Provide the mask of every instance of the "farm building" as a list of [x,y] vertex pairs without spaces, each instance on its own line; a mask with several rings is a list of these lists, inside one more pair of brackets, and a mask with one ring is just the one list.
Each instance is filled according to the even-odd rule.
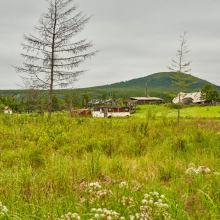
[[[187,104],[193,103],[196,104],[201,104],[205,102],[207,100],[202,100],[201,97],[201,92],[188,93],[184,93],[180,92],[180,103]],[[179,103],[179,95],[173,99],[172,102],[176,104]]]
[[138,105],[143,104],[145,104],[158,103],[158,104],[163,103],[163,99],[155,97],[150,97],[148,93],[147,82],[146,85],[146,97],[131,97],[130,100],[132,101],[136,101]]
[[136,100],[138,105],[142,104],[157,103],[163,103],[163,99],[155,97],[131,97],[131,101],[132,101]]
[[112,117],[119,117],[130,116],[130,111],[129,107],[124,106],[120,107],[116,106],[118,107],[105,107],[107,106],[101,107],[102,106],[98,107],[94,107],[93,112],[93,117],[103,117],[107,118]]
[[12,114],[12,109],[9,107],[5,107],[4,112],[4,113],[11,114]]

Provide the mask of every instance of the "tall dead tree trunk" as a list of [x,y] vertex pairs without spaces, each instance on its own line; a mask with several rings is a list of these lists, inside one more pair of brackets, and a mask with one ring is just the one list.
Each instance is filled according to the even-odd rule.
[[[71,42],[73,37],[83,30],[84,26],[88,23],[90,17],[86,17],[79,13],[74,13],[78,7],[72,4],[73,0],[48,0],[49,3],[48,12],[44,14],[39,20],[39,27],[35,28],[38,32],[37,37],[32,35],[28,36],[24,35],[24,39],[27,44],[22,44],[23,49],[27,51],[27,54],[20,54],[30,63],[24,63],[24,67],[15,67],[16,71],[24,73],[27,75],[22,77],[24,83],[32,89],[44,89],[49,90],[49,103],[48,107],[49,111],[49,115],[51,115],[52,109],[52,101],[53,89],[58,88],[63,88],[72,87],[75,81],[77,81],[77,77],[85,72],[84,70],[78,70],[79,64],[95,55],[98,51],[84,53],[92,46],[92,42],[88,42],[84,39],[76,42],[75,43]],[[30,53],[34,53],[34,55],[28,54]]]
[[185,31],[184,33],[181,37],[180,35],[181,41],[180,48],[181,49],[177,50],[177,56],[176,54],[177,60],[172,59],[171,65],[172,66],[167,68],[175,73],[175,75],[169,77],[173,79],[172,83],[178,86],[178,101],[179,99],[178,108],[178,124],[180,121],[180,109],[181,101],[180,97],[181,89],[197,82],[186,83],[187,80],[188,82],[191,78],[192,80],[192,76],[184,77],[184,74],[187,74],[192,69],[186,69],[190,64],[193,61],[187,62],[185,62],[185,57],[186,55],[189,51],[186,44],[187,42],[186,35],[185,37],[186,33]]

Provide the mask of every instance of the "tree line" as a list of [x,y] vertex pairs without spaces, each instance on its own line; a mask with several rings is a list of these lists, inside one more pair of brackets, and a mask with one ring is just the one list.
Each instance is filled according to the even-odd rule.
[[[48,111],[49,101],[47,96],[43,96],[40,92],[40,91],[35,90],[31,90],[27,92],[28,94],[26,98],[22,97],[21,99],[15,96],[5,96],[0,94],[0,110],[4,110],[6,106],[11,108],[14,111]],[[79,96],[75,90],[69,93],[66,93],[64,97],[60,97],[56,95],[58,94],[53,94],[52,99],[52,111],[56,111],[74,109],[78,109],[82,108],[88,104],[91,100],[90,93],[86,91],[80,96]],[[103,93],[102,97],[100,99],[104,100],[111,99],[117,99],[117,97],[115,93],[109,94],[107,96],[107,93]],[[125,95],[124,94],[122,98],[120,98],[122,102],[127,100],[127,96]],[[98,99],[97,95],[94,99]]]

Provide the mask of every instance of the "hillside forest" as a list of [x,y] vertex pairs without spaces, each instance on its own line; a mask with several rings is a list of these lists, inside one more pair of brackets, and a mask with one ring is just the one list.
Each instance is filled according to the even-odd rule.
[[[171,101],[173,97],[177,95],[178,91],[177,86],[172,86],[172,79],[169,77],[175,74],[171,72],[160,72],[143,77],[139,78],[107,85],[85,88],[54,90],[53,99],[53,110],[60,110],[69,108],[70,101],[75,109],[82,107],[82,100],[86,98],[87,102],[91,99],[115,99],[120,98],[124,101],[132,97],[141,97],[145,96],[146,86],[146,82],[148,85],[148,92],[151,97],[158,97],[164,99],[164,101]],[[0,109],[4,109],[4,106],[9,106],[14,110],[32,110],[36,108],[41,109],[46,109],[48,104],[49,91],[43,90],[36,90],[32,91],[26,90],[0,90]],[[194,92],[199,91],[209,82],[196,77],[192,77],[187,83],[196,82],[188,87],[183,92]],[[212,84],[213,89],[220,92],[220,87]]]

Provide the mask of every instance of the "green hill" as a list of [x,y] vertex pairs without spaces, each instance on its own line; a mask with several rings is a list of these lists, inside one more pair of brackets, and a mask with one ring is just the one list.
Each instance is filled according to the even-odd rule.
[[[146,82],[148,85],[148,91],[150,96],[154,96],[164,98],[165,96],[164,92],[174,94],[178,94],[178,87],[173,85],[172,80],[169,76],[172,76],[176,73],[170,72],[158,72],[160,73],[155,73],[148,76],[130,80],[107,85],[93,87],[76,89],[79,99],[85,91],[89,92],[91,98],[96,98],[94,97],[101,98],[104,92],[107,97],[111,94],[115,93],[117,97],[123,97],[124,95],[128,98],[132,96],[145,96],[145,90]],[[198,91],[203,88],[205,84],[209,83],[208,81],[195,77],[185,83],[194,82],[198,82],[186,88],[183,92],[191,92]],[[0,94],[7,96],[10,95],[14,96],[20,94],[19,99],[26,96],[26,91],[16,90],[0,90]],[[55,92],[59,98],[64,98],[66,93],[71,93],[71,90],[64,89],[62,90],[55,90]],[[41,91],[42,96],[48,96],[48,91]],[[213,88],[218,90],[220,93],[220,86],[213,85]],[[185,74],[181,77],[187,77],[192,75]]]
[[[128,98],[131,96],[145,96],[145,92],[146,82],[148,86],[148,92],[150,96],[157,96],[163,98],[165,97],[164,91],[165,92],[173,94],[177,94],[178,92],[178,86],[173,85],[172,81],[174,80],[169,77],[174,75],[176,73],[170,72],[159,72],[161,73],[157,73],[149,75],[148,76],[130,80],[128,81],[120,82],[108,85],[94,87],[86,88],[86,89],[92,96],[96,96],[101,97],[101,96],[104,92],[107,94],[112,94],[114,91],[118,97],[122,97],[124,94]],[[191,80],[185,82],[187,83],[194,82],[198,82],[190,86],[185,88],[186,89],[182,92],[191,92],[198,91],[203,88],[205,84],[209,83],[209,82],[193,76]],[[216,89],[220,92],[220,86],[213,85],[213,88]],[[190,76],[192,76],[188,74],[182,74],[182,77],[186,78]],[[83,89],[78,89],[78,91],[79,91]]]

